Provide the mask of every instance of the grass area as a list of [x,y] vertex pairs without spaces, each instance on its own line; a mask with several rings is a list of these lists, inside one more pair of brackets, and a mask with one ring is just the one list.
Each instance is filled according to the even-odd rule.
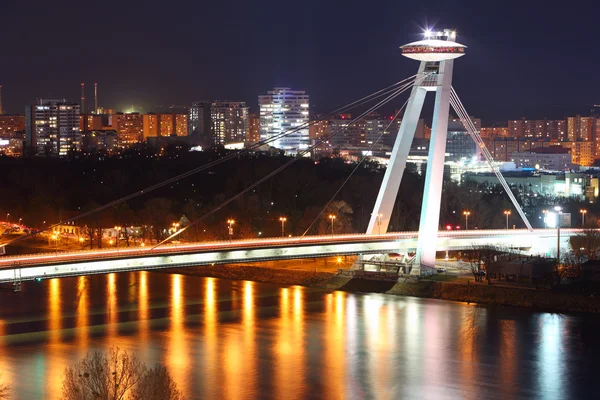
[[422,279],[427,280],[445,282],[461,282],[465,283],[466,281],[471,279],[467,276],[460,276],[445,274],[435,274],[424,278]]

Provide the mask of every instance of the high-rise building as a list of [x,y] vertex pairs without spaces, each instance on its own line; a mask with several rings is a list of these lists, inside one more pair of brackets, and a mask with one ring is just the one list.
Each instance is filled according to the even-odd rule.
[[186,114],[176,114],[175,117],[175,132],[176,136],[187,136],[189,135],[188,124],[189,126],[188,119],[188,115]]
[[[274,140],[270,144],[271,146],[285,150],[286,152],[293,153],[307,149],[310,142],[308,125],[306,125],[309,121],[309,97],[305,91],[297,91],[281,87],[268,92],[268,94],[259,96],[261,141],[270,140]],[[292,129],[297,129],[293,133]],[[292,133],[281,135],[288,132]]]
[[222,145],[234,143],[241,143],[245,142],[248,129],[248,109],[245,102],[221,101],[216,101],[211,104],[211,120],[213,136],[213,143],[216,145]]
[[190,108],[189,113],[189,134],[212,135],[211,128],[211,110],[210,112],[211,105],[211,101],[199,101],[197,102],[193,102]]
[[325,138],[329,135],[330,131],[330,123],[331,123],[330,119],[322,119],[318,121],[312,121],[312,122],[309,128],[309,136],[311,143],[315,143],[316,141],[321,140]]
[[120,147],[125,148],[135,144],[143,142],[144,138],[143,121],[143,116],[138,113],[131,113],[125,114],[119,113],[112,116],[112,127],[117,131]]
[[144,140],[149,137],[155,137],[159,136],[159,126],[158,122],[159,116],[156,114],[143,114],[142,118],[143,120],[143,136]]
[[78,151],[81,149],[80,110],[79,105],[74,103],[69,103],[64,99],[40,99],[37,104],[26,106],[26,143],[38,154],[66,156],[70,151]]
[[[451,161],[471,160],[474,157],[478,155],[478,147],[460,120],[453,118],[449,118],[447,130],[446,160]],[[470,117],[477,131],[481,131],[481,120],[476,118]]]
[[158,136],[168,137],[174,134],[174,115],[172,114],[160,114],[159,117],[160,135]]
[[248,129],[247,134],[246,141],[250,143],[256,143],[260,142],[260,118],[258,114],[254,113],[248,113]]

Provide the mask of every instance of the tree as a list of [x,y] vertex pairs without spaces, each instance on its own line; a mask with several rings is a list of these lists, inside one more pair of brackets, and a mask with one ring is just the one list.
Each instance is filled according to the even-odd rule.
[[63,399],[69,400],[184,400],[176,385],[168,371],[164,366],[158,364],[150,370],[134,355],[130,355],[125,351],[114,347],[109,350],[108,355],[98,351],[86,354],[84,358],[73,367],[67,367],[64,374],[62,392]]
[[145,372],[145,367],[135,356],[131,356],[125,351],[113,347],[109,351],[108,357],[103,353],[97,351],[92,354],[88,353],[75,367],[66,367],[64,375],[62,391],[64,399],[75,400],[101,399],[112,400],[119,400],[126,399],[129,393],[142,378]]
[[132,400],[162,400],[166,399],[175,400],[183,400],[183,396],[177,389],[176,385],[165,366],[158,364],[155,367],[147,371],[133,391],[131,397]]
[[0,382],[0,400],[7,399],[8,399],[9,395],[10,388],[6,385]]

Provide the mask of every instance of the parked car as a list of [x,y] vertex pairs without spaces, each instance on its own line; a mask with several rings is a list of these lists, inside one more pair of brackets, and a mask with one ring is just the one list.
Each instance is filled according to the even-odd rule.
[[445,268],[438,268],[437,271],[439,273],[443,273],[447,272],[447,269]]

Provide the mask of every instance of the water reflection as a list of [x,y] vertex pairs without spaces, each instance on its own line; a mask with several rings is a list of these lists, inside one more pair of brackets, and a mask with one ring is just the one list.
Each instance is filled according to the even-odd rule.
[[[187,398],[303,398],[312,397],[332,399],[359,398],[395,399],[400,398],[581,398],[578,391],[595,383],[593,368],[587,368],[600,354],[594,340],[600,324],[593,318],[530,313],[522,310],[503,311],[440,301],[369,294],[330,293],[299,287],[284,288],[252,282],[241,282],[144,272],[50,280],[33,288],[23,297],[0,291],[1,304],[15,303],[15,308],[0,308],[0,369],[3,381],[12,385],[17,399],[58,398],[64,367],[78,361],[85,352],[115,345],[135,351],[147,365],[163,362]],[[587,336],[577,332],[590,331]]]
[[170,330],[167,337],[168,343],[165,345],[169,347],[169,352],[167,353],[166,364],[175,381],[178,382],[184,392],[188,392],[187,384],[188,380],[187,373],[189,369],[189,363],[190,361],[187,346],[187,340],[184,323],[184,290],[182,282],[183,276],[176,274],[170,276],[171,278]]
[[207,398],[216,398],[219,391],[217,353],[217,340],[218,320],[217,316],[218,312],[217,305],[217,287],[218,281],[214,278],[206,278],[205,283],[204,310],[204,346],[202,354],[202,359],[204,367],[202,372],[198,371],[199,375],[204,378],[204,383],[203,388]]

